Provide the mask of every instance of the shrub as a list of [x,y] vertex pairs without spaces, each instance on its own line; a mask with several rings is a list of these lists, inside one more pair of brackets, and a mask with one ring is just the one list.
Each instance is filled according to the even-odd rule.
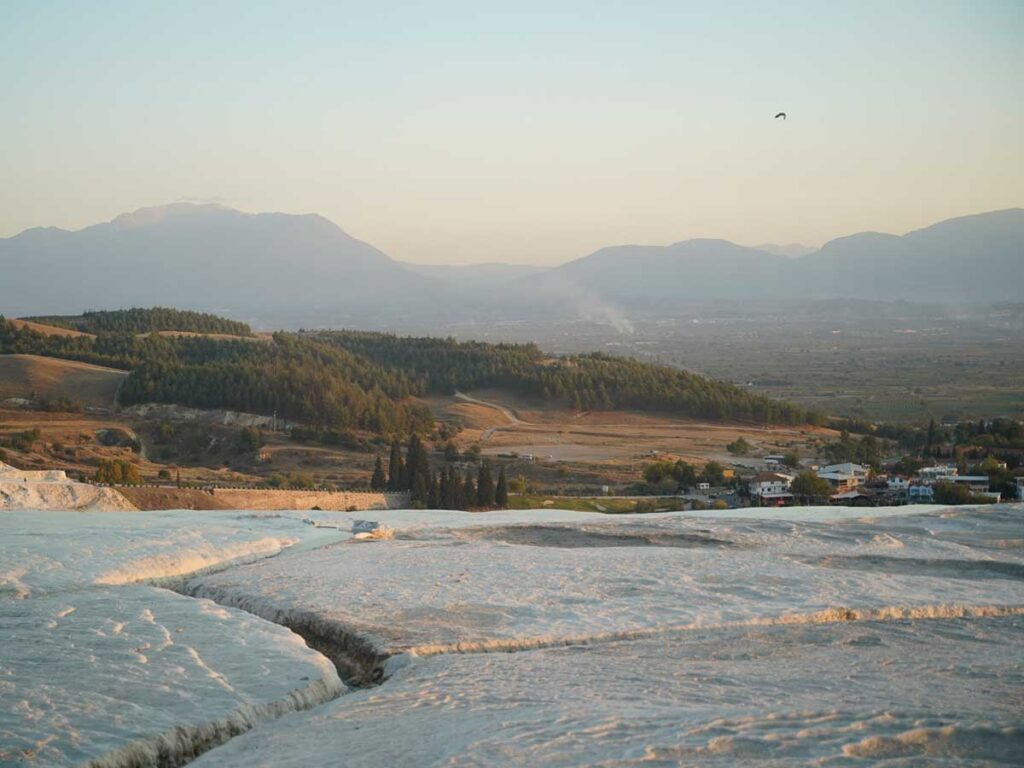
[[259,450],[265,443],[261,430],[250,427],[245,427],[239,432],[238,441],[239,450],[246,452],[254,452]]
[[660,461],[651,464],[644,468],[643,473],[644,479],[649,483],[655,484],[668,477],[672,477],[674,468],[673,462],[667,461]]
[[118,460],[102,460],[94,476],[94,481],[113,485],[136,485],[141,484],[142,480],[137,467],[127,460],[116,459]]
[[289,487],[297,489],[311,489],[315,487],[315,482],[311,476],[301,473],[294,473],[288,476],[288,483]]
[[950,482],[939,482],[934,489],[934,502],[941,504],[957,505],[966,504],[989,504],[994,503],[994,499],[980,494],[975,494],[966,486]]
[[508,481],[508,488],[511,493],[521,494],[529,492],[532,490],[531,485],[525,475],[520,474]]
[[831,496],[833,492],[833,488],[829,482],[819,477],[814,472],[806,471],[798,474],[796,478],[792,482],[790,490],[794,496],[802,499],[821,498],[827,498]]
[[745,456],[751,451],[751,445],[742,437],[739,438],[726,446],[728,451],[733,454],[739,456]]
[[703,480],[713,486],[719,486],[723,485],[725,480],[724,473],[724,467],[715,461],[709,461],[704,467],[701,476]]
[[39,440],[41,433],[37,427],[14,434],[10,440],[11,447],[21,451],[26,451],[31,450],[35,442]]
[[84,411],[81,402],[71,400],[67,398],[59,398],[55,400],[51,400],[48,398],[44,398],[39,401],[38,405],[39,409],[48,412],[69,412],[76,413]]

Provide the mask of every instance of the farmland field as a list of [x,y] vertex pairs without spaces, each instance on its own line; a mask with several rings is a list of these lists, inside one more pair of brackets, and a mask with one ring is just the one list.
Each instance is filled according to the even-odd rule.
[[449,326],[436,331],[489,341],[536,341],[551,353],[571,353],[595,350],[669,364],[834,414],[883,421],[926,423],[929,418],[947,422],[969,419],[1024,416],[1024,320],[1020,304],[957,309],[897,302],[770,303],[743,305],[700,304],[666,307],[664,314],[629,315],[629,332],[587,321],[495,323],[491,328]]

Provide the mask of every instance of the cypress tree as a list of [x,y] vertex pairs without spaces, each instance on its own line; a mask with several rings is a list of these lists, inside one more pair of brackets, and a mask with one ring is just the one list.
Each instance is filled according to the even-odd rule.
[[406,457],[406,484],[411,488],[417,485],[421,477],[425,490],[427,486],[427,477],[430,471],[427,453],[422,441],[417,434],[413,434],[409,440]]
[[394,438],[391,445],[388,472],[387,489],[390,491],[397,491],[402,490],[402,476],[404,472],[404,464],[402,459],[401,448],[397,438]]
[[485,461],[480,464],[478,471],[476,501],[478,506],[485,508],[493,507],[495,502],[495,490],[491,465],[490,461]]
[[934,418],[931,418],[928,426],[927,439],[924,451],[925,456],[931,455],[933,449],[936,436],[936,426]]
[[500,470],[495,492],[495,502],[496,506],[503,509],[508,507],[508,489],[505,469],[503,465]]
[[451,509],[459,509],[463,507],[463,496],[462,479],[459,473],[452,467],[449,483],[449,499],[446,508]]
[[437,476],[434,471],[428,471],[427,476],[427,506],[431,509],[436,509],[440,506],[439,502],[438,483]]
[[376,460],[370,486],[372,490],[381,491],[387,487],[388,481],[383,466],[382,458],[379,455]]
[[426,476],[422,474],[417,474],[411,487],[411,502],[413,506],[420,507],[426,506],[428,501],[428,493]]
[[448,471],[443,467],[439,473],[439,477],[437,491],[437,507],[443,509],[451,508],[448,506],[450,495],[448,480]]
[[459,508],[461,509],[468,510],[476,505],[476,489],[473,476],[471,470],[467,470],[466,474],[463,480],[462,487],[462,493]]

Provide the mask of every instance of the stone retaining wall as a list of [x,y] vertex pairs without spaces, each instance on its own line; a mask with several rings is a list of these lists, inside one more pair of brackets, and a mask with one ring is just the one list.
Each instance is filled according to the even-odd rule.
[[260,510],[308,510],[318,507],[323,510],[343,511],[351,510],[398,509],[407,507],[409,503],[409,495],[405,493],[326,491],[280,490],[258,490],[213,488],[209,491],[219,506],[226,508]]

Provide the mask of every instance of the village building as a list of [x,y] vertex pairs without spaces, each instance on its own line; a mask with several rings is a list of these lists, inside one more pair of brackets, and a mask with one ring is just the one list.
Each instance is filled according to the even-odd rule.
[[857,488],[855,489],[839,493],[830,497],[830,503],[852,506],[870,505],[875,499],[875,494],[863,488]]
[[894,476],[887,479],[886,484],[888,490],[898,492],[906,492],[910,485],[910,481],[909,479],[897,476]]
[[962,485],[968,487],[972,492],[981,494],[989,492],[990,478],[986,475],[966,475],[962,476],[958,475],[946,479],[946,482],[950,482],[957,485]]
[[838,493],[854,489],[861,484],[861,478],[857,477],[856,475],[838,472],[830,472],[822,470],[818,472],[818,477],[829,482]]
[[780,473],[768,472],[757,473],[748,485],[751,497],[759,499],[761,503],[783,502],[792,499],[792,495],[789,490],[793,479],[792,476]]
[[858,484],[866,480],[870,473],[870,468],[862,465],[850,462],[829,465],[821,467],[818,471],[820,477],[822,473],[850,475],[858,479]]
[[940,466],[924,467],[917,472],[918,477],[925,483],[933,483],[949,479],[958,475],[958,470],[956,466],[946,465],[938,465]]

